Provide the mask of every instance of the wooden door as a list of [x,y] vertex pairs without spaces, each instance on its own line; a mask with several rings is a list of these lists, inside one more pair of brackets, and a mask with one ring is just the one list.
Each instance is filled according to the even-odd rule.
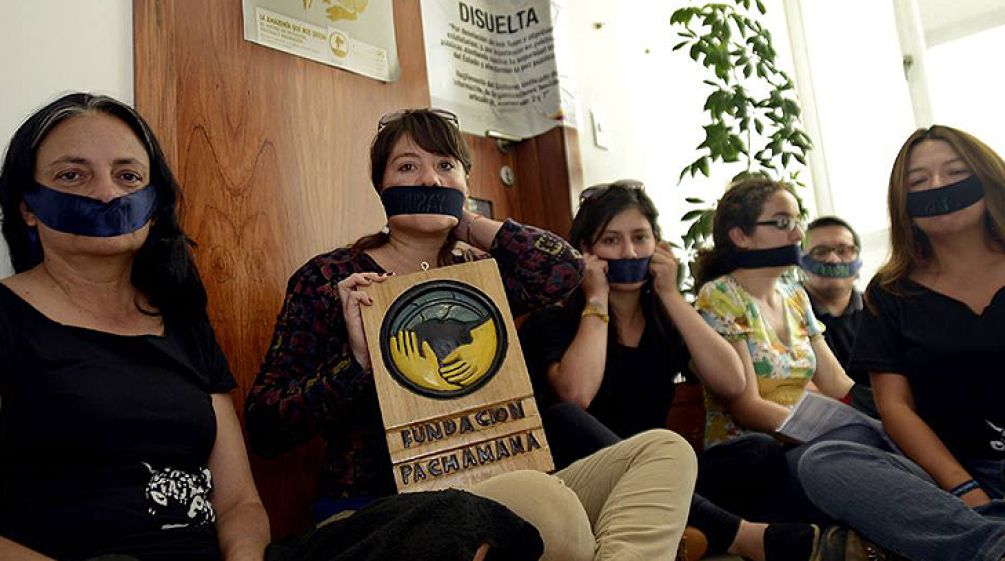
[[[238,410],[261,365],[290,275],[310,257],[379,230],[385,222],[380,203],[369,182],[368,147],[380,115],[400,108],[430,105],[418,0],[394,0],[396,38],[402,72],[398,82],[387,84],[244,41],[241,1],[167,0],[134,0],[135,94],[137,108],[152,125],[183,188],[183,225],[198,244],[196,256],[209,296],[210,317],[239,386],[233,397]],[[564,233],[568,229],[570,176],[567,167],[568,131],[556,130],[522,143],[510,155],[499,152],[493,140],[471,138],[475,165],[470,183],[473,196],[492,199],[497,218],[506,215]],[[274,460],[252,459],[257,485],[272,519],[274,535],[282,536],[302,530],[309,521],[307,506],[315,496],[321,449],[317,440]],[[497,175],[501,162],[513,166],[519,181],[513,188],[502,188]]]

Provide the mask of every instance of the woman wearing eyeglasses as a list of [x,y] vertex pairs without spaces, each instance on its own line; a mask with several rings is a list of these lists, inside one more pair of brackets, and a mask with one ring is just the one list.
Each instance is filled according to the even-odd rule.
[[[728,399],[741,394],[745,384],[742,363],[727,341],[717,334],[684,299],[677,287],[677,261],[661,238],[657,209],[639,182],[624,180],[585,189],[569,235],[570,242],[584,253],[587,268],[582,285],[567,301],[533,313],[521,327],[521,341],[539,400],[547,408],[542,416],[557,463],[570,462],[591,452],[648,429],[664,426],[675,395],[675,376],[692,366],[709,390]],[[695,494],[687,523],[706,534],[709,555],[733,554],[757,561],[811,558],[816,530],[808,524],[765,524],[746,521]]]
[[[502,223],[464,210],[471,159],[453,114],[432,110],[409,110],[383,117],[371,148],[371,178],[388,215],[387,230],[311,259],[292,277],[270,348],[247,402],[246,417],[251,449],[269,456],[300,443],[320,432],[328,444],[320,483],[319,517],[354,510],[376,498],[396,493],[360,311],[372,301],[361,288],[398,275],[492,256],[497,261],[511,308],[516,315],[558,301],[574,289],[582,278],[582,257],[555,234],[509,220]],[[668,431],[651,431],[571,465],[552,477],[532,472],[507,473],[477,485],[472,491],[497,500],[534,524],[542,532],[546,559],[671,558],[682,533],[696,470],[694,453],[683,439]]]
[[[718,203],[713,222],[714,247],[698,255],[696,285],[701,287],[695,306],[709,324],[730,343],[742,360],[746,382],[743,392],[730,400],[706,391],[706,445],[698,487],[709,499],[754,519],[783,519],[827,521],[804,496],[794,475],[796,463],[803,447],[795,448],[774,438],[775,432],[807,388],[836,399],[845,398],[852,384],[822,337],[822,327],[812,313],[809,299],[803,288],[783,276],[799,262],[802,233],[799,205],[789,186],[764,178],[750,178],[731,186]],[[861,436],[850,429],[847,436],[881,446],[882,442],[870,429],[861,429]]]

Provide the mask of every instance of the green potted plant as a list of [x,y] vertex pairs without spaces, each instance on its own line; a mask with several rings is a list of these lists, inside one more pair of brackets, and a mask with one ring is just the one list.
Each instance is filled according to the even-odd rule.
[[[723,2],[712,2],[680,8],[671,15],[671,23],[681,40],[673,47],[673,51],[686,50],[691,59],[705,67],[709,74],[702,82],[711,89],[703,108],[708,121],[703,125],[704,138],[696,147],[698,157],[682,169],[678,183],[686,177],[701,174],[708,177],[713,164],[740,164],[745,167],[732,180],[749,175],[764,174],[800,185],[798,172],[805,167],[807,154],[813,142],[801,127],[799,106],[792,79],[778,67],[770,33],[757,18],[767,12],[762,0],[732,0]],[[714,208],[701,198],[688,197],[685,202],[701,207],[685,212],[681,221],[691,223],[683,238],[686,264],[690,266],[697,249],[710,242]],[[686,279],[684,289],[695,290]]]

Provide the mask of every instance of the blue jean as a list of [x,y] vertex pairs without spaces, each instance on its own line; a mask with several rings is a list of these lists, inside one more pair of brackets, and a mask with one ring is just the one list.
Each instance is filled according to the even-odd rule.
[[865,537],[879,545],[914,561],[1000,561],[1005,554],[1005,501],[1001,500],[1005,485],[1002,461],[960,461],[995,501],[976,510],[937,486],[932,478],[919,466],[904,456],[849,442],[823,442],[808,449],[798,464],[799,478],[808,497],[822,510],[837,520],[845,522]]

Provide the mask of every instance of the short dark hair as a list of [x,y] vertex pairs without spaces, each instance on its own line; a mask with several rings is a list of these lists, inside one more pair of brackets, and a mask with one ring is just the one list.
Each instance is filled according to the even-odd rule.
[[191,253],[194,243],[181,229],[177,212],[181,197],[180,189],[149,126],[135,110],[123,103],[110,97],[77,92],[65,95],[36,111],[17,129],[10,142],[0,172],[0,209],[3,215],[2,231],[9,248],[13,267],[17,273],[36,267],[44,257],[28,234],[30,229],[21,215],[20,206],[26,192],[36,183],[34,174],[38,150],[47,137],[58,125],[76,116],[91,114],[104,114],[117,118],[130,128],[144,147],[150,160],[150,182],[156,186],[159,204],[152,217],[148,237],[135,256],[131,276],[132,284],[143,293],[165,318],[205,314],[207,296]]
[[420,147],[430,153],[452,157],[460,161],[466,174],[470,173],[472,161],[468,148],[458,127],[444,116],[442,111],[431,109],[409,109],[384,116],[381,120],[380,128],[372,141],[370,153],[371,165],[371,179],[374,187],[379,193],[382,189],[382,182],[387,163],[396,144],[401,137],[407,135]]
[[[421,148],[431,153],[452,157],[460,161],[466,174],[470,173],[472,161],[468,147],[456,123],[456,117],[445,111],[434,109],[406,109],[383,116],[378,125],[378,131],[372,141],[370,153],[371,167],[371,179],[373,186],[379,194],[383,188],[382,181],[387,164],[395,145],[402,136],[407,135]],[[354,259],[363,251],[382,246],[389,241],[389,234],[383,231],[361,237],[351,245],[351,251],[347,259]],[[437,264],[441,266],[453,264],[457,239],[451,230],[438,254]],[[469,252],[462,252],[466,259],[474,256]]]
[[855,229],[845,220],[833,215],[828,215],[819,217],[811,222],[806,226],[805,233],[807,234],[811,231],[818,228],[836,226],[846,228],[852,235],[854,244],[857,249],[861,249],[861,241],[859,236]]

